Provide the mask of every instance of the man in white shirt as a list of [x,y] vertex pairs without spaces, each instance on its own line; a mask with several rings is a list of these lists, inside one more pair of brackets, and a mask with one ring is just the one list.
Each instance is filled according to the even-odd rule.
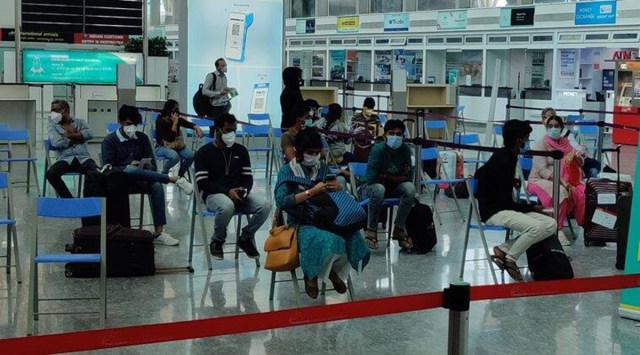
[[230,112],[231,106],[230,99],[228,95],[231,89],[227,85],[227,78],[226,74],[227,70],[227,63],[223,58],[219,58],[215,62],[216,71],[207,74],[204,82],[202,92],[203,95],[211,98],[212,110],[206,115],[212,118],[214,118],[222,114]]

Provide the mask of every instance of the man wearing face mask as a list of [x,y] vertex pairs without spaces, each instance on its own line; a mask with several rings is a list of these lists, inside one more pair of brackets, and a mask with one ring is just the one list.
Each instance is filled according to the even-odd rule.
[[375,137],[379,135],[378,132],[380,125],[380,121],[379,116],[374,113],[375,101],[371,96],[364,99],[362,111],[355,114],[352,119],[351,124],[350,133],[366,136],[363,138],[354,139],[354,148],[353,152],[355,159],[359,162],[366,162],[368,158],[371,147]]
[[87,142],[94,137],[85,120],[71,118],[69,105],[67,101],[63,100],[54,100],[51,104],[51,111],[48,123],[48,138],[57,155],[57,161],[49,167],[46,173],[46,178],[54,189],[59,197],[64,198],[71,198],[73,197],[62,178],[64,174],[72,172],[84,174],[97,168],[95,161],[91,158],[88,149]]
[[214,72],[207,74],[203,86],[202,94],[210,98],[211,98],[212,110],[207,116],[215,119],[218,115],[230,112],[231,106],[230,99],[228,95],[230,90],[233,89],[226,86],[228,85],[226,73],[227,73],[227,62],[222,58],[220,58],[215,61],[216,70]]
[[142,118],[136,107],[124,105],[119,109],[118,117],[119,128],[105,137],[102,143],[102,157],[104,165],[109,164],[114,168],[122,169],[132,181],[130,193],[137,193],[141,192],[150,195],[152,215],[154,224],[154,234],[158,243],[174,246],[179,244],[178,240],[170,236],[163,228],[166,224],[165,197],[163,184],[172,183],[189,195],[194,191],[191,183],[183,177],[171,176],[157,172],[155,157],[149,138],[146,134],[138,131],[138,126],[141,122]]
[[506,270],[515,281],[524,281],[516,262],[520,257],[530,246],[551,236],[555,233],[557,225],[554,219],[541,213],[543,207],[522,202],[514,202],[514,188],[519,188],[520,180],[515,178],[518,155],[524,151],[532,129],[527,122],[516,120],[510,120],[503,127],[503,137],[504,147],[498,151],[494,152],[490,159],[480,168],[476,171],[477,187],[476,197],[479,205],[479,211],[482,221],[490,225],[507,227],[521,235],[517,238],[510,240],[494,248],[493,262],[501,269]]
[[215,212],[214,225],[214,231],[210,244],[210,252],[214,259],[223,260],[223,245],[227,236],[227,227],[235,213],[239,213],[251,215],[248,223],[243,229],[237,240],[238,247],[244,251],[249,258],[256,259],[260,256],[255,246],[255,234],[268,218],[271,210],[271,203],[256,193],[251,193],[253,185],[253,177],[250,159],[247,149],[240,144],[235,143],[237,126],[236,117],[230,114],[223,114],[215,118],[215,140],[201,147],[196,154],[195,161],[195,175],[199,190],[208,210]]
[[303,104],[295,104],[291,110],[291,114],[297,119],[295,121],[289,130],[282,134],[281,141],[281,149],[287,162],[288,162],[295,158],[296,154],[294,147],[295,136],[302,130],[313,125],[312,119],[309,115],[309,108]]
[[409,249],[413,247],[413,242],[406,232],[406,221],[415,198],[416,190],[413,180],[413,172],[411,159],[412,151],[403,141],[405,126],[401,120],[388,120],[384,127],[384,135],[385,141],[375,144],[372,148],[368,159],[366,177],[366,183],[361,192],[363,198],[371,199],[368,206],[368,222],[365,237],[370,249],[378,249],[377,228],[380,209],[385,197],[399,197],[400,201],[394,223],[392,238],[398,241],[402,248]]

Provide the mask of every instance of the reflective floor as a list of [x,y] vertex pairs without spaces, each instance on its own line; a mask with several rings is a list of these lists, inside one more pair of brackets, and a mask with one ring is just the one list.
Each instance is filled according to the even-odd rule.
[[[618,318],[619,291],[478,302],[471,304],[469,346],[470,354],[637,354],[640,347],[640,329],[635,321]],[[214,270],[208,273],[204,255],[206,249],[200,246],[195,248],[194,273],[160,273],[152,277],[108,279],[108,327],[157,323],[253,313],[315,305],[348,302],[347,297],[331,292],[315,301],[302,294],[298,303],[291,282],[278,283],[273,303],[268,300],[270,272],[255,267],[255,262],[241,255],[237,262],[230,253],[223,261],[214,261]],[[211,354],[446,354],[449,313],[442,309],[426,311],[221,337],[103,350],[111,354]],[[438,242],[434,252],[424,255],[409,255],[399,252],[397,243],[373,253],[368,267],[360,274],[352,273],[356,299],[369,299],[397,295],[439,291],[458,279],[465,225],[457,213],[443,213],[443,226],[437,226]],[[14,188],[24,283],[18,286],[14,274],[0,277],[0,338],[24,336],[26,332],[28,257],[28,247],[34,224],[35,193],[26,196],[23,188]],[[156,246],[156,264],[158,268],[186,267],[190,226],[189,198],[172,186],[167,186],[168,232],[181,241],[179,247]],[[621,274],[614,267],[616,246],[585,248],[582,241],[582,231],[578,228],[578,241],[565,249],[570,257],[577,277]],[[95,280],[65,278],[62,265],[41,267],[39,286],[46,297],[85,295],[98,285]],[[39,334],[66,332],[101,328],[98,316],[43,316],[37,324]],[[43,221],[41,228],[43,251],[60,252],[71,240],[71,230],[80,224],[73,221]],[[467,262],[464,279],[473,285],[492,284],[486,261]],[[472,238],[466,255],[472,259],[482,257],[483,253],[477,233]],[[257,171],[255,193],[272,196],[262,171]],[[84,303],[68,302],[45,305],[42,309],[56,310],[71,306],[87,309]],[[441,194],[437,201],[440,211],[454,210],[453,201]],[[268,229],[266,224],[257,235],[258,247],[262,246]],[[488,233],[490,246],[500,242],[505,236]],[[626,162],[636,158],[634,150],[625,152]],[[136,214],[139,200],[131,198],[132,213]],[[6,245],[3,231],[0,235],[3,250]],[[18,168],[15,175],[24,176],[22,168]],[[229,241],[236,239],[231,227]],[[255,166],[264,162],[254,157]],[[213,223],[207,220],[208,234]],[[527,265],[524,257],[518,264]]]

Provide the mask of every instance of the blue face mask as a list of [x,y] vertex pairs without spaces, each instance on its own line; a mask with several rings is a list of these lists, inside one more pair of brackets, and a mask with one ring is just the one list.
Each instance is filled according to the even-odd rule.
[[396,150],[397,149],[402,145],[403,141],[403,137],[399,136],[387,136],[386,141],[387,146],[392,149]]
[[305,118],[304,126],[307,127],[312,127],[313,123],[313,120],[311,118],[307,118],[306,120]]
[[561,137],[562,129],[560,128],[547,128],[547,134],[551,139],[556,140],[560,139]]

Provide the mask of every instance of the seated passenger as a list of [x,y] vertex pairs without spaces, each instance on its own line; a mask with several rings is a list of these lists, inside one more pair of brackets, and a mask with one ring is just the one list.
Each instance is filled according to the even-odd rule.
[[288,162],[295,158],[295,151],[293,145],[295,137],[300,131],[307,127],[312,127],[312,119],[308,116],[309,112],[309,108],[302,104],[296,104],[291,108],[291,113],[296,119],[292,127],[282,134],[281,141],[281,149],[284,155],[286,162]]
[[365,135],[365,138],[360,138],[354,139],[354,150],[353,148],[354,159],[359,162],[367,162],[372,143],[375,138],[379,136],[380,120],[379,116],[374,113],[375,101],[372,97],[367,97],[364,101],[362,111],[355,114],[352,118],[350,132],[356,134],[360,134]]
[[[318,279],[325,280],[329,279],[337,292],[342,293],[347,292],[347,287],[343,281],[348,275],[350,267],[360,271],[368,264],[370,254],[360,232],[349,235],[338,235],[320,228],[324,227],[300,223],[298,231],[298,241],[300,256],[300,264],[304,274],[306,293],[312,298],[317,298],[319,292]],[[289,163],[281,168],[279,172],[278,181],[292,175],[320,182],[311,188],[306,189],[294,183],[278,183],[275,192],[276,206],[287,213],[289,226],[299,223],[294,216],[299,215],[305,201],[319,194],[340,189],[340,184],[335,180],[327,183],[322,182],[326,176],[322,176],[318,173],[327,171],[320,158],[323,145],[319,133],[314,129],[306,129],[297,134],[294,142],[296,155]]]
[[253,177],[249,153],[243,145],[236,143],[237,120],[233,114],[223,114],[215,117],[215,140],[208,144],[203,145],[196,154],[195,167],[196,182],[203,195],[196,198],[202,198],[206,205],[207,210],[215,212],[214,229],[210,244],[210,253],[215,259],[223,260],[223,245],[227,236],[227,228],[235,213],[239,213],[251,215],[247,224],[243,229],[237,240],[238,247],[244,251],[250,258],[257,259],[260,255],[255,246],[254,235],[268,218],[271,210],[271,203],[256,193],[251,193],[253,185]]
[[319,104],[316,100],[312,99],[308,99],[304,101],[304,105],[305,105],[310,109],[309,114],[312,120],[312,122],[311,126],[317,126],[321,119],[320,111],[321,109]]
[[413,153],[409,147],[403,143],[403,138],[406,127],[401,120],[388,120],[384,127],[384,134],[385,142],[376,143],[372,148],[369,156],[366,175],[366,183],[361,189],[361,199],[370,198],[368,209],[368,226],[365,237],[370,249],[378,249],[377,228],[379,214],[384,198],[391,197],[400,197],[400,202],[397,209],[392,238],[398,241],[402,248],[409,249],[413,247],[413,242],[406,232],[406,221],[416,195],[416,188],[413,182],[413,173],[411,157]]
[[[561,136],[564,125],[562,118],[554,115],[546,120],[547,134],[532,145],[532,150],[547,151],[559,150],[565,154],[561,164],[561,169],[559,207],[557,224],[558,230],[558,237],[562,245],[567,245],[571,244],[562,230],[564,221],[568,214],[572,215],[580,226],[583,226],[585,210],[585,185],[582,180],[582,173],[583,157],[570,143],[568,139]],[[553,166],[554,160],[550,157],[534,156],[533,161],[533,167],[528,179],[527,191],[536,195],[543,207],[548,208],[553,206],[553,183],[554,175]],[[574,174],[579,174],[578,179],[570,178]]]
[[60,198],[71,198],[73,197],[62,178],[64,174],[72,172],[83,174],[97,168],[95,161],[90,156],[87,143],[94,135],[84,119],[73,119],[70,114],[70,110],[68,102],[64,100],[54,100],[51,104],[51,113],[48,122],[48,137],[57,155],[57,161],[51,165],[45,174],[47,179]]
[[187,194],[191,194],[193,190],[191,183],[183,177],[173,177],[157,172],[156,164],[153,151],[148,136],[136,129],[143,119],[135,106],[123,105],[118,112],[118,118],[119,128],[105,137],[102,143],[102,158],[105,165],[109,164],[126,172],[133,182],[131,186],[131,193],[142,192],[151,196],[151,209],[154,226],[154,233],[157,242],[170,246],[178,245],[179,241],[171,237],[164,229],[166,223],[165,198],[164,189],[162,184],[173,183]]
[[[326,138],[329,148],[329,163],[334,163],[343,166],[355,160],[352,153],[348,151],[348,144],[351,144],[351,139],[334,136],[327,134]],[[342,120],[342,107],[336,103],[328,105],[328,112],[325,118],[321,120],[317,126],[322,130],[341,133],[348,133],[349,129],[346,124]]]
[[558,228],[554,219],[542,214],[542,207],[514,201],[514,187],[518,187],[520,183],[519,179],[514,178],[519,154],[524,148],[532,129],[527,122],[516,120],[509,120],[503,127],[503,136],[504,148],[494,153],[486,163],[476,171],[477,187],[476,196],[482,221],[488,225],[503,226],[519,233],[521,235],[493,248],[494,253],[493,260],[501,269],[506,270],[515,281],[524,281],[516,262],[520,257],[530,246],[554,234]]
[[155,131],[156,139],[156,144],[155,153],[157,157],[165,158],[162,173],[167,175],[171,168],[180,162],[180,167],[178,173],[178,177],[183,177],[193,162],[193,153],[191,149],[187,148],[179,127],[183,127],[194,130],[196,135],[201,138],[204,136],[203,131],[196,125],[179,116],[180,110],[178,102],[171,99],[165,102],[164,107],[156,121]]

